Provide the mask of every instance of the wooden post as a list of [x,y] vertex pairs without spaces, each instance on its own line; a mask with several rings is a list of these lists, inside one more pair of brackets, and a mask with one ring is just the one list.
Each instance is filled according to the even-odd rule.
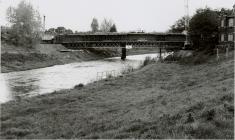
[[228,58],[228,54],[229,48],[228,47],[230,46],[227,46],[226,49],[226,58]]
[[219,60],[219,50],[220,49],[216,48],[216,52],[217,60]]
[[161,62],[162,59],[162,55],[161,48],[160,46],[159,55],[160,55],[159,58]]
[[123,43],[121,45],[122,50],[121,59],[124,61],[126,58],[126,45],[127,44]]

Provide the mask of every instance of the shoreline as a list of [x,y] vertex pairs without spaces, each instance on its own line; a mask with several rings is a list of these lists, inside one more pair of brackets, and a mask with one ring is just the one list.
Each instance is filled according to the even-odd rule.
[[[111,57],[121,57],[120,52],[115,52],[104,50],[107,52],[103,54],[103,53],[98,52],[98,53],[87,50],[74,52],[60,52],[58,51],[63,49],[66,50],[66,48],[60,45],[55,45],[41,44],[35,49],[37,50],[30,51],[26,51],[22,48],[16,51],[15,52],[14,47],[10,46],[3,47],[3,50],[1,56],[2,59],[1,64],[1,73],[6,73],[13,72],[30,70],[35,69],[49,67],[57,65],[61,65],[78,62],[83,62],[97,60],[103,59]],[[145,54],[156,53],[158,52],[155,48],[153,49],[150,48],[145,50],[139,49],[127,50],[127,55],[138,55]],[[48,47],[49,51],[47,52]]]

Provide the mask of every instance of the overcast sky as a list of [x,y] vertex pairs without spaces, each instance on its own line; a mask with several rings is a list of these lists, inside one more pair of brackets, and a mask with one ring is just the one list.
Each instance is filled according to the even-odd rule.
[[[93,17],[96,17],[100,24],[104,18],[112,19],[115,23],[117,27],[118,31],[131,31],[139,29],[144,30],[147,32],[155,31],[159,32],[163,32],[169,29],[169,28],[176,20],[185,15],[185,0],[25,0],[30,2],[41,14],[46,16],[46,28],[62,26],[69,28],[73,30],[84,31],[90,30],[90,25]],[[234,3],[234,0],[189,0],[189,14],[192,15],[195,13],[196,9],[201,8],[206,6],[210,7],[214,9],[225,7],[231,9]],[[0,17],[1,25],[6,25],[7,23],[5,13],[6,15],[6,9],[10,6],[16,6],[22,0],[0,0]]]

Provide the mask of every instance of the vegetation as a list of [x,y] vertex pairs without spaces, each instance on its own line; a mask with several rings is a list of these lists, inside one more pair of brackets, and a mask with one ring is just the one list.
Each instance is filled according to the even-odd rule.
[[81,83],[75,86],[74,85],[74,89],[80,89],[84,87],[84,84]]
[[145,58],[143,62],[142,67],[147,66],[145,65],[151,64],[155,62],[156,62],[155,58],[152,58],[148,56],[146,57]]
[[214,49],[215,45],[218,44],[218,34],[219,18],[217,12],[208,8],[204,9],[198,9],[196,13],[192,18],[190,21],[190,34],[193,45],[198,49],[201,49],[206,50],[204,49],[210,50]]
[[174,25],[171,26],[169,31],[167,32],[178,33],[182,33],[185,29],[185,23],[186,17],[182,17],[182,18],[176,21]]
[[110,32],[117,32],[116,25],[114,23],[110,29]]
[[9,43],[16,45],[16,46],[31,47],[39,41],[40,41],[40,36],[42,28],[41,19],[40,15],[37,10],[35,10],[31,4],[26,2],[27,1],[21,1],[18,5],[17,7],[9,7],[7,11],[7,18],[11,25],[11,26],[8,32],[9,34],[7,41]]
[[45,31],[45,33],[54,35],[63,34],[73,34],[73,31],[70,29],[65,29],[67,28],[60,26],[62,27],[52,28],[51,28]]
[[[122,69],[121,74],[128,74],[129,73],[134,71],[134,67],[130,65],[128,65],[123,68],[125,69]],[[122,76],[123,75],[121,75],[121,76]]]
[[[232,14],[232,10],[223,8],[219,10],[213,10],[209,8],[204,8],[206,9],[199,8],[196,12],[189,20],[189,31],[190,39],[194,49],[198,50],[203,51],[211,52],[218,43],[218,39],[219,33],[218,29],[221,15],[230,15]],[[171,26],[169,32],[177,33],[181,33],[184,31],[185,27],[185,22],[186,18],[182,17],[181,19],[177,20],[175,24]]]
[[100,31],[103,32],[110,32],[110,30],[114,23],[113,22],[110,18],[110,20],[108,20],[105,18],[102,22],[100,26]]
[[80,89],[76,89],[59,91],[53,94],[44,95],[16,101],[9,102],[1,105],[1,131],[0,135],[1,139],[19,139],[26,138],[31,139],[35,138],[42,139],[50,139],[67,138],[65,139],[84,138],[94,139],[101,138],[142,138],[148,139],[152,138],[161,139],[184,139],[182,138],[203,139],[234,139],[234,93],[234,70],[233,53],[231,53],[228,59],[217,62],[214,57],[209,58],[210,62],[195,66],[179,65],[174,63],[168,64],[164,63],[152,64],[125,76],[89,84]]
[[92,32],[98,32],[99,28],[98,20],[95,18],[94,17],[91,24],[91,28]]

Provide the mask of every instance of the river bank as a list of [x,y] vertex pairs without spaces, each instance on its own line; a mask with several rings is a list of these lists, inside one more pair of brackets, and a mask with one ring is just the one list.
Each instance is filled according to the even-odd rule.
[[234,125],[233,127],[234,109],[233,103],[234,99],[234,76],[234,68],[233,51],[226,60],[215,61],[214,56],[209,61],[199,65],[187,65],[175,63],[154,63],[126,75],[89,84],[84,87],[78,86],[74,89],[55,92],[51,94],[34,97],[17,101],[12,101],[1,105],[1,138],[51,138],[131,138],[209,138],[213,139],[218,138],[222,139],[226,138],[231,139],[234,137]]
[[[76,51],[71,51],[59,44],[40,44],[30,49],[8,45],[3,43],[1,49],[1,71],[2,73],[6,73],[16,71],[22,71],[27,70],[47,67],[57,65],[61,65],[76,62],[88,61],[101,59],[111,57],[121,56],[120,51],[119,49],[92,49]],[[127,55],[132,55],[152,53],[158,53],[158,49],[154,48],[143,48],[145,49],[137,48],[132,48],[134,49],[127,50]]]
[[20,47],[13,46],[5,44],[2,44],[1,51],[1,72],[4,73],[15,71],[20,71],[34,69],[47,67],[55,65],[60,65],[75,62],[77,62],[95,60],[101,59],[105,58],[119,55],[117,51],[115,50],[89,50],[71,51],[59,44],[40,44],[29,49]]

